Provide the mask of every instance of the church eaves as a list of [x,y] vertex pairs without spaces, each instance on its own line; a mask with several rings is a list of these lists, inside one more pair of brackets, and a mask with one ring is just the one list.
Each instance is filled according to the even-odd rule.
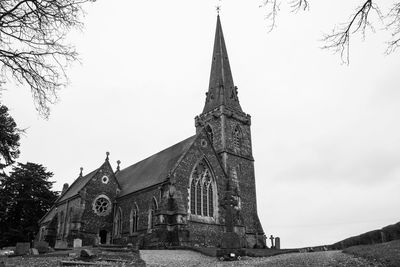
[[228,55],[224,39],[220,18],[219,14],[217,17],[217,21],[212,61],[211,71],[210,76],[209,87],[206,98],[206,102],[203,111],[203,113],[209,112],[219,106],[223,105],[226,107],[231,108],[237,111],[242,111],[237,94],[237,89],[234,85],[233,79],[229,62]]

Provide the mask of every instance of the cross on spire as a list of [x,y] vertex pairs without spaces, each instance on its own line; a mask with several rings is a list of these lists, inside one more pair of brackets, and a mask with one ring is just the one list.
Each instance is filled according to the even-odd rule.
[[220,4],[219,6],[218,4],[216,7],[217,14],[219,15],[221,8]]

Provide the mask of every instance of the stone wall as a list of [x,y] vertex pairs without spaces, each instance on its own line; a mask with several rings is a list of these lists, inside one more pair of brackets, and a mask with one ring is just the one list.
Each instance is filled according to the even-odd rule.
[[[160,205],[161,185],[156,185],[156,186],[119,198],[117,202],[117,207],[122,209],[122,229],[121,236],[117,237],[113,237],[114,243],[121,244],[126,244],[128,243],[137,244],[141,246],[144,246],[143,242],[146,242],[145,237],[150,231],[148,230],[149,216],[149,211],[152,205],[153,197],[156,199],[158,207]],[[137,204],[138,212],[138,231],[131,234],[130,231],[130,212]]]

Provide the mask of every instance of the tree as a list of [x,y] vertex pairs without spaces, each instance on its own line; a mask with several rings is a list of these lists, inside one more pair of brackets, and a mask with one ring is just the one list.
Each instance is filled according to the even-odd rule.
[[17,126],[13,118],[9,115],[8,110],[6,106],[0,104],[0,171],[5,167],[13,163],[15,159],[20,155],[19,147],[20,135],[23,131],[17,128]]
[[29,162],[25,164],[19,163],[13,169],[9,176],[4,177],[0,184],[0,247],[14,244],[17,242],[30,241],[38,231],[38,222],[50,208],[59,194],[51,190],[53,182],[48,180],[54,175],[41,165]]
[[66,35],[72,28],[82,28],[81,17],[83,13],[82,5],[87,2],[92,2],[96,0],[0,0],[0,83],[6,84],[6,77],[11,77],[20,84],[26,84],[30,87],[36,108],[44,118],[48,117],[50,110],[49,105],[56,103],[58,90],[68,82],[65,70],[72,62],[77,60],[77,53],[73,46],[64,43]]
[[[364,39],[365,37],[367,28],[369,28],[373,31],[376,29],[370,19],[371,13],[375,13],[384,26],[382,30],[388,30],[391,34],[391,38],[387,43],[386,54],[390,54],[400,47],[400,2],[396,1],[392,1],[391,7],[386,12],[382,12],[381,9],[382,2],[371,0],[362,0],[361,5],[355,8],[354,12],[350,16],[349,20],[335,27],[332,32],[324,36],[323,41],[325,42],[324,49],[332,50],[340,55],[343,62],[349,64],[349,54],[350,40],[353,35],[360,33]],[[267,17],[271,23],[270,22],[269,29],[270,31],[276,27],[276,19],[281,2],[281,0],[263,0],[261,6],[267,9]],[[301,10],[308,10],[310,6],[310,0],[287,0],[287,2],[291,7],[293,12],[297,12]]]

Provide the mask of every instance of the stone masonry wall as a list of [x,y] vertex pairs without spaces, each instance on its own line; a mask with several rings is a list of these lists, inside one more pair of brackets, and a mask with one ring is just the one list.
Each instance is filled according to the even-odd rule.
[[[86,185],[83,189],[82,195],[82,201],[85,206],[81,221],[82,221],[82,226],[80,232],[83,241],[83,245],[91,245],[97,242],[100,230],[105,230],[111,236],[114,211],[112,205],[109,213],[104,216],[100,216],[95,213],[93,209],[94,200],[101,194],[106,195],[110,200],[113,203],[117,195],[118,185],[111,167],[108,162],[105,162],[97,173]],[[103,176],[107,176],[109,179],[108,183],[103,183],[102,180]]]

